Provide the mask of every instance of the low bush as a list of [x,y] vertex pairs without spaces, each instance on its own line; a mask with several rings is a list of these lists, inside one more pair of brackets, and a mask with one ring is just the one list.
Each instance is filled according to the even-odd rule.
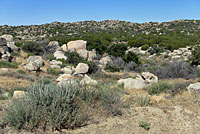
[[120,68],[113,64],[109,63],[105,65],[107,66],[104,68],[104,69],[109,72],[119,72],[120,70]]
[[197,47],[194,47],[193,51],[192,49],[192,54],[190,60],[191,64],[194,65],[200,65],[200,46],[195,46]]
[[142,107],[148,106],[151,100],[151,97],[147,96],[140,96],[137,94],[136,93],[135,99],[136,100],[134,100],[136,104]]
[[149,45],[147,44],[144,45],[140,48],[143,50],[147,50],[149,47]]
[[127,49],[127,45],[125,44],[117,44],[113,45],[109,48],[108,48],[106,52],[110,55],[116,57],[123,57],[124,56]]
[[50,68],[48,68],[47,71],[48,74],[57,76],[63,72],[61,71],[56,69]]
[[22,50],[28,53],[35,55],[43,55],[43,52],[42,45],[36,42],[25,42],[22,46]]
[[102,107],[104,111],[110,115],[115,115],[122,114],[121,109],[123,105],[121,98],[122,93],[120,89],[113,88],[109,83],[101,83],[96,86],[92,87],[80,86],[79,84],[63,86],[64,87],[57,86],[51,83],[49,84],[45,84],[41,82],[36,83],[26,89],[26,97],[12,100],[5,108],[4,107],[2,124],[7,125],[11,127],[15,127],[17,129],[27,129],[31,130],[35,129],[39,127],[46,128],[46,125],[51,126],[52,130],[56,130],[60,131],[65,128],[66,129],[71,129],[85,125],[88,119],[89,113],[84,111],[87,106],[99,109],[98,108]]
[[174,61],[164,64],[162,65],[164,66],[155,67],[150,70],[150,72],[157,76],[158,76],[159,79],[177,78],[180,78],[189,79],[197,77],[197,71],[196,67],[191,66],[189,63],[181,61]]
[[168,83],[162,82],[158,82],[160,83],[155,83],[150,86],[146,88],[147,92],[151,95],[159,94],[165,92],[166,93],[170,93],[171,89],[172,89],[172,85]]
[[151,55],[155,54],[159,54],[163,52],[164,52],[164,50],[161,46],[157,45],[155,45],[151,47],[148,51]]
[[136,64],[140,64],[140,63],[138,55],[132,52],[129,52],[123,56],[123,60],[127,63],[131,62],[135,62]]
[[150,123],[146,121],[142,121],[140,122],[139,123],[139,127],[141,127],[145,129],[145,130],[149,130],[150,129],[151,123]]
[[0,67],[9,68],[18,68],[18,66],[15,62],[1,61],[0,62]]

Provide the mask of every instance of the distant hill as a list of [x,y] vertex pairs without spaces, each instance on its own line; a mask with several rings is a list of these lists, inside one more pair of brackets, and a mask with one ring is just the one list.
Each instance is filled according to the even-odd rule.
[[17,38],[21,40],[27,40],[38,41],[51,38],[56,36],[75,37],[80,37],[83,35],[90,33],[103,33],[123,35],[127,36],[131,36],[131,37],[143,34],[143,35],[147,35],[151,34],[155,35],[168,34],[172,32],[178,32],[183,33],[187,35],[192,35],[200,31],[200,20],[179,20],[168,22],[159,23],[157,22],[139,23],[135,23],[116,20],[106,20],[104,21],[99,21],[101,22],[93,21],[85,21],[69,23],[54,22],[52,23],[39,25],[19,26],[10,26],[6,25],[0,26],[0,35],[6,34],[10,34]]

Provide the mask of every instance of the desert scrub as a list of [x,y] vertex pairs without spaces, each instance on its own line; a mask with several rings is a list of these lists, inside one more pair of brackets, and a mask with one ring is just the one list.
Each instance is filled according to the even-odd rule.
[[1,61],[0,62],[0,67],[9,68],[18,68],[18,66],[15,62]]
[[48,68],[47,71],[48,74],[57,76],[62,73],[61,71],[56,69],[50,68]]
[[[105,85],[101,84],[97,86],[91,87],[82,86],[78,83],[73,85],[67,85],[62,87],[54,85],[53,83],[47,84],[42,83],[44,82],[39,82],[34,84],[26,89],[27,92],[25,97],[20,99],[15,99],[10,102],[4,109],[3,114],[3,120],[2,124],[6,124],[17,129],[25,129],[32,130],[39,127],[46,128],[47,123],[52,129],[52,130],[56,130],[60,131],[65,128],[66,129],[73,129],[80,126],[85,125],[88,119],[88,117],[85,106],[93,107],[98,109],[100,105],[106,112],[110,112],[113,116],[114,115],[120,114],[121,102],[120,98],[121,92],[115,88],[111,88],[109,84]],[[94,106],[98,103],[99,105]]]
[[197,70],[196,67],[190,65],[189,63],[181,61],[171,61],[173,62],[168,62],[164,63],[160,66],[152,68],[150,71],[152,73],[157,76],[158,76],[159,79],[178,78],[180,78],[189,79],[196,78],[198,73],[197,74]]
[[140,96],[137,94],[136,93],[134,100],[134,102],[138,105],[142,107],[148,106],[151,100],[151,97],[149,96]]
[[159,83],[155,83],[150,86],[146,88],[147,92],[151,95],[159,94],[165,92],[165,93],[169,93],[170,92],[172,88],[172,84],[167,83],[163,82],[157,82]]
[[145,129],[145,130],[149,130],[150,129],[151,123],[150,123],[146,121],[142,121],[140,122],[139,123],[139,127],[141,127]]

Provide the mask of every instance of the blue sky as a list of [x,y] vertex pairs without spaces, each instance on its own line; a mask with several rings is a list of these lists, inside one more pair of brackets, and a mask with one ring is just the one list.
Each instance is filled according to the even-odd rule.
[[121,20],[141,23],[142,22],[159,21],[157,22],[169,21],[177,19],[200,19],[200,0],[0,0],[0,26],[5,24],[10,25],[20,25],[41,24],[48,23],[56,21],[65,22],[71,22],[89,20],[94,20],[99,21],[107,19],[117,20]]

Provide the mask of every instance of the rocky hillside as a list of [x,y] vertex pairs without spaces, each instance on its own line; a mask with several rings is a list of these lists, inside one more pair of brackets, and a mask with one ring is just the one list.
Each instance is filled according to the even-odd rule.
[[6,34],[10,34],[14,36],[19,39],[28,40],[40,40],[56,36],[64,36],[68,37],[75,36],[81,36],[86,33],[90,32],[95,33],[103,32],[108,33],[120,33],[125,35],[134,36],[140,34],[157,34],[155,35],[167,34],[170,32],[176,32],[185,33],[189,35],[198,32],[200,28],[200,20],[179,20],[168,22],[159,23],[157,22],[141,23],[143,24],[122,21],[116,20],[107,20],[103,21],[99,21],[101,22],[93,21],[85,21],[69,23],[54,22],[52,23],[40,25],[18,26],[7,26],[9,25],[0,26],[0,35]]

